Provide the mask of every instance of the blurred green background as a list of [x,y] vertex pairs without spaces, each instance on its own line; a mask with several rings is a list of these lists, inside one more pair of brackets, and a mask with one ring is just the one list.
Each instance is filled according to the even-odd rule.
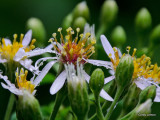
[[[81,0],[46,0],[47,1],[39,0],[34,0],[30,1],[24,0],[13,0],[15,1],[7,0],[1,0],[0,3],[0,37],[7,37],[12,38],[13,33],[18,33],[18,34],[27,32],[25,30],[26,26],[25,25],[27,20],[31,17],[36,17],[42,20],[47,32],[47,40],[50,38],[52,33],[56,31],[58,27],[60,27],[64,17],[73,10],[73,9],[77,3],[81,2]],[[159,14],[160,10],[159,4],[160,6],[160,1],[158,0],[140,0],[142,1],[136,0],[132,0],[128,1],[128,0],[119,1],[117,0],[118,8],[119,6],[118,16],[114,26],[113,27],[117,25],[122,25],[124,28],[126,32],[127,36],[127,43],[123,46],[129,45],[133,47],[135,47],[136,42],[136,35],[134,27],[134,22],[137,11],[141,9],[139,8],[145,7],[150,11],[152,18],[152,28],[154,28],[159,22],[160,24],[160,18]],[[98,28],[99,18],[100,14],[100,10],[104,0],[87,0],[87,4],[89,7],[91,16],[90,19],[90,24],[96,24],[96,28]],[[154,55],[154,62],[159,61],[159,58],[157,54],[155,57]],[[110,33],[106,33],[107,37],[110,37]],[[146,44],[146,41],[143,42]]]
[[[12,39],[13,34],[16,33],[18,34],[27,32],[26,31],[26,23],[28,19],[32,17],[36,17],[40,19],[43,23],[45,27],[47,34],[47,38],[45,43],[47,46],[48,42],[48,39],[51,37],[52,33],[57,31],[57,28],[61,27],[64,17],[73,10],[73,8],[82,0],[31,0],[13,0],[15,1],[9,0],[1,0],[0,3],[0,38],[5,37],[11,38]],[[152,28],[153,28],[160,23],[160,14],[159,16],[160,8],[160,1],[158,0],[129,0],[117,1],[119,0],[115,1],[117,2],[119,8],[117,20],[116,20],[114,25],[111,29],[118,25],[120,25],[124,27],[127,37],[127,41],[123,47],[123,52],[124,52],[127,45],[131,46],[132,48],[136,47],[137,39],[135,30],[134,25],[136,13],[143,7],[147,8],[151,14],[152,18]],[[90,10],[90,18],[89,23],[91,24],[95,24],[95,31],[97,27],[98,29],[99,24],[99,20],[101,7],[104,1],[105,0],[86,0],[87,4]],[[40,86],[38,89],[37,95],[36,97],[40,100],[40,104],[43,105],[49,104],[49,101],[54,101],[52,100],[56,97],[49,94],[50,83],[46,85]],[[153,56],[152,63],[159,63],[160,66],[160,56],[158,52],[155,52]],[[111,34],[111,30],[110,30],[105,34],[109,39]],[[144,46],[148,47],[147,46],[148,40],[144,41]],[[159,51],[160,46],[158,44],[157,50],[154,51]],[[159,108],[155,107],[155,110]],[[105,59],[104,57],[101,59]]]

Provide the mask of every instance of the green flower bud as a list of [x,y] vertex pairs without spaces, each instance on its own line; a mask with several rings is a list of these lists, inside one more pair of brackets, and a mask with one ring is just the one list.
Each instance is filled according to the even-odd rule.
[[87,22],[83,17],[78,17],[74,20],[73,25],[74,29],[79,28],[81,29],[79,30],[83,30],[85,25]]
[[123,87],[125,90],[125,86],[126,87],[131,83],[132,75],[134,70],[134,66],[133,61],[131,56],[127,54],[128,55],[126,55],[121,58],[119,63],[116,69],[115,78],[117,85],[117,87]]
[[126,111],[124,112],[129,112],[136,106],[138,102],[138,98],[140,93],[140,89],[134,84],[132,84],[129,89],[128,93],[126,95],[123,100],[123,109]]
[[153,41],[154,45],[159,44],[160,44],[160,24],[156,26],[153,30],[151,34],[151,38],[150,36],[151,41]]
[[83,83],[79,82],[78,83],[76,79],[78,78],[74,78],[74,80],[77,82],[72,83],[68,82],[68,94],[71,106],[73,111],[76,115],[79,118],[77,119],[82,119],[86,118],[89,108],[89,100],[88,96],[87,87],[85,81]]
[[154,85],[152,85],[147,87],[142,91],[141,92],[139,96],[139,104],[144,103],[147,99],[151,99],[153,101],[155,97],[156,93],[156,86]]
[[145,8],[141,8],[143,9],[140,9],[136,16],[135,21],[135,26],[137,33],[142,34],[146,34],[146,32],[148,32],[151,27],[152,23],[152,20],[151,15],[147,9]]
[[82,2],[78,4],[77,4],[73,11],[73,15],[74,19],[78,17],[83,17],[87,20],[88,20],[90,15],[88,6],[87,5],[85,1]]
[[[89,108],[89,100],[88,95],[86,82],[83,77],[83,70],[82,65],[79,66],[77,62],[77,71],[74,69],[75,67],[73,64],[69,65],[71,64],[65,65],[65,67],[67,74],[67,79],[68,83],[67,81],[68,87],[68,95],[71,106],[72,109],[76,116],[77,116],[78,120],[82,120],[86,119]],[[76,73],[76,71],[77,72],[77,76]]]
[[114,43],[116,46],[121,47],[126,41],[126,35],[125,31],[122,26],[117,26],[113,31],[111,35],[111,39]]
[[105,24],[106,25],[107,24],[108,25],[114,22],[118,12],[118,8],[117,4],[115,0],[106,0],[103,4],[101,11],[101,15],[100,20],[101,20],[101,24]]
[[89,83],[90,88],[94,94],[98,96],[100,93],[100,92],[104,85],[104,74],[102,70],[98,68],[95,70],[94,70],[91,76]]
[[140,106],[136,108],[134,114],[132,114],[129,120],[146,120],[150,117],[147,115],[151,113],[152,100],[150,99],[149,99],[144,103],[140,105]]
[[128,114],[119,120],[148,120],[149,116],[148,118],[148,114],[152,113],[151,112],[152,101],[153,100],[149,99],[147,101],[143,103],[138,106]]
[[62,28],[65,30],[70,27],[71,27],[73,20],[73,15],[71,13],[65,17],[62,23]]
[[25,90],[23,95],[18,97],[18,100],[16,104],[16,113],[18,120],[43,120],[41,110],[40,112],[40,107],[39,103],[35,97],[27,91],[26,92]]
[[27,21],[26,26],[27,30],[31,29],[32,31],[32,35],[36,40],[37,38],[37,42],[34,44],[37,44],[39,47],[39,45],[42,46],[43,45],[46,38],[46,31],[44,26],[41,20],[37,18],[31,18]]

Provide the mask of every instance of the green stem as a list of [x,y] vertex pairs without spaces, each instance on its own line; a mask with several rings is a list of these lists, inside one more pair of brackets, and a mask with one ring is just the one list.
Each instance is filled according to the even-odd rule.
[[[108,90],[107,91],[108,94],[112,96],[110,97],[114,97],[116,92],[117,86],[115,83],[114,79],[113,81],[112,81],[109,83],[107,84],[110,86]],[[109,101],[105,101],[102,106],[103,115],[104,114],[106,114],[107,110],[111,104],[113,102]],[[91,116],[89,120],[95,120],[97,118],[97,114],[96,113],[92,116]]]
[[117,119],[119,120],[128,120],[128,119],[134,111],[136,109],[133,109],[133,110],[122,118]]
[[54,107],[49,120],[55,120],[57,114],[60,107],[62,103],[66,97],[66,89],[64,85],[63,88],[57,93]]
[[79,120],[88,120],[87,116],[83,117],[76,118]]
[[98,30],[96,34],[96,38],[97,42],[99,42],[100,36],[101,34],[105,34],[103,33],[107,30],[107,26],[105,25],[101,25]]
[[118,118],[119,119],[126,115],[127,112],[123,109],[122,110]]
[[100,120],[104,120],[104,116],[102,110],[100,103],[100,97],[96,95],[95,94],[95,98],[96,108],[97,116],[99,119]]
[[9,120],[10,118],[10,117],[14,103],[15,97],[14,99],[14,94],[11,93],[10,96],[9,100],[6,111],[5,115],[4,120]]
[[[5,117],[4,115],[4,120],[9,120],[11,115],[12,109],[14,105],[15,97],[14,99],[14,94],[10,93],[10,95],[8,103],[6,110]],[[14,75],[15,69],[14,70],[15,67],[13,66],[17,64],[15,63],[14,65],[13,61],[10,61],[9,63],[5,65],[6,67],[6,75],[7,75],[9,80],[14,83],[15,83],[14,79]]]
[[120,96],[121,96],[122,92],[123,92],[123,88],[122,87],[118,87],[117,90],[114,100],[111,105],[107,114],[105,117],[105,120],[109,120],[110,117],[113,111],[114,107],[118,101]]

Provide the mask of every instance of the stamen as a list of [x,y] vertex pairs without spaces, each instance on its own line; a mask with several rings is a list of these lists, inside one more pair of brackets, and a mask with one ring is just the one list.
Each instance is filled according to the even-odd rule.
[[24,37],[24,34],[21,34],[20,37],[20,42],[22,45],[22,41]]
[[17,34],[14,34],[13,36],[14,38],[13,43],[15,43],[17,38]]
[[134,57],[137,50],[135,47],[133,51],[132,57]]
[[128,53],[129,54],[131,47],[129,45],[126,49],[126,50]]

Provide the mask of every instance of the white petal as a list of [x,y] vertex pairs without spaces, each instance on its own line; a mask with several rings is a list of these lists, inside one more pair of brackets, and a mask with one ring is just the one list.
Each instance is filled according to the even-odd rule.
[[84,27],[84,31],[83,35],[85,36],[85,34],[89,32],[90,34],[90,26],[87,22]]
[[107,61],[97,60],[88,59],[87,62],[94,65],[98,66],[102,66],[106,68],[106,69],[110,69],[108,68],[112,69],[111,65],[112,67],[112,63]]
[[47,65],[43,68],[41,72],[36,78],[33,83],[34,83],[35,86],[39,85],[39,84],[48,72],[51,68],[56,62],[57,61],[50,61],[52,62],[47,63]]
[[115,79],[115,76],[111,76],[104,79],[104,84],[108,83],[109,82],[114,79]]
[[160,102],[160,88],[159,86],[156,90],[156,96],[154,100],[154,102]]
[[34,90],[32,93],[33,97],[34,96],[37,90]]
[[[100,93],[100,96],[109,101],[113,101],[113,98],[108,95],[107,92],[103,91],[105,90],[103,88]],[[85,71],[83,71],[85,80],[89,83],[90,77]]]
[[66,71],[64,70],[55,80],[52,85],[50,89],[50,94],[52,94],[52,95],[58,92],[63,86],[65,82],[66,78]]
[[100,96],[109,101],[113,101],[113,98],[109,95],[108,94],[105,90],[102,89],[100,93]]
[[25,35],[22,41],[22,45],[25,47],[28,46],[31,41],[32,35],[32,30],[29,30]]
[[111,45],[107,39],[104,35],[101,35],[101,38],[100,36],[102,44],[104,49],[108,56],[111,54],[112,55],[112,59],[114,59],[115,58],[114,53],[114,51]]
[[36,61],[35,63],[35,67],[39,67],[38,68],[42,65],[43,65],[43,62],[47,60],[57,60],[59,58],[55,57],[44,57],[46,58],[41,58]]
[[11,41],[9,39],[5,38],[4,41],[5,39],[5,44],[7,45],[11,44]]
[[12,82],[11,84],[10,79],[9,81],[7,76],[4,76],[0,74],[0,78],[1,78],[6,82],[8,86],[12,86]]
[[83,73],[84,77],[87,82],[88,83],[89,83],[90,77],[84,70]]
[[1,59],[0,57],[0,63],[4,63],[8,61],[5,59]]
[[142,90],[151,85],[151,83],[150,83],[145,80],[141,78],[138,79],[133,81],[136,83],[137,87],[138,87]]
[[4,89],[8,89],[9,91],[9,86],[8,86],[2,82],[1,83],[1,84]]
[[15,61],[18,61],[25,57],[30,57],[37,56],[43,54],[47,52],[52,53],[57,53],[55,51],[48,49],[41,49],[37,48],[39,49],[34,49],[34,50],[29,52],[25,52],[23,48],[20,48],[16,54],[14,58]]
[[35,49],[35,50],[28,52],[27,51],[25,56],[30,57],[37,56],[43,54],[47,52],[52,53],[57,53],[55,51],[47,49]]
[[23,48],[19,48],[19,49],[14,57],[14,60],[17,61],[21,60],[24,56],[25,54],[25,52]]
[[118,53],[120,58],[122,57],[122,54],[119,48],[116,49],[118,49]]
[[44,48],[47,49],[52,49],[53,48],[53,44],[51,44],[46,47]]
[[2,87],[5,89],[7,89],[11,92],[17,95],[22,95],[23,94],[21,90],[17,89],[14,85],[13,83],[12,86],[9,86],[1,82]]
[[33,72],[38,75],[39,73],[39,72],[38,68],[33,66],[34,65],[30,65],[32,64],[32,60],[30,59],[26,59],[24,60],[20,60],[20,64],[27,69],[32,72]]
[[112,69],[113,70],[109,70],[109,72],[112,76],[115,75],[115,71]]
[[56,46],[56,42],[52,42],[51,44],[44,48],[47,49],[52,49],[55,44]]

